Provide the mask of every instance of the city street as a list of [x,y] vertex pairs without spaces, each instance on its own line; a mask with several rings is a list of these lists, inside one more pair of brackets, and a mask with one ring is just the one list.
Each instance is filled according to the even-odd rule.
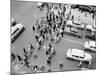
[[[20,54],[18,55],[23,56],[23,48],[28,49],[28,44],[31,43],[35,48],[37,43],[34,37],[35,33],[34,31],[33,33],[32,27],[36,22],[36,20],[41,18],[43,15],[44,17],[46,12],[45,9],[42,11],[39,10],[39,8],[37,8],[37,6],[36,2],[32,2],[16,1],[11,1],[11,17],[13,17],[16,21],[16,22],[20,23],[25,26],[25,31],[12,43],[11,44],[11,52],[15,53],[16,54]],[[46,60],[47,57],[45,53],[46,51],[46,47],[47,47],[49,42],[51,41],[49,40],[44,42],[44,43],[41,50],[39,50],[35,49],[35,51],[38,56],[36,59],[35,59],[31,57],[31,59],[29,60],[32,65],[45,66],[46,70],[43,72],[47,72],[47,69],[50,68],[52,72],[53,71],[70,71],[80,70],[80,67],[78,67],[79,62],[74,60],[66,59],[66,53],[69,48],[74,48],[82,50],[84,50],[84,46],[83,46],[85,42],[85,41],[89,41],[89,39],[81,38],[79,38],[72,36],[67,35],[63,37],[59,43],[53,45],[53,47],[54,47],[56,51],[56,55],[55,56],[52,60],[52,66],[48,66]],[[95,69],[96,67],[96,54],[95,52],[87,51],[86,50],[84,51],[91,54],[93,58],[92,61],[92,66],[88,69]],[[95,20],[92,20],[90,15],[89,15],[86,20],[81,14],[80,16],[82,16],[82,18],[80,17],[82,22],[85,22],[89,24],[95,24]],[[64,65],[62,70],[60,69],[59,65],[60,61],[62,61]],[[78,16],[79,14],[78,12],[77,14],[74,12],[78,10],[72,10],[72,14],[74,14],[75,13],[76,17],[78,13]],[[11,69],[13,70],[11,70],[13,73],[14,69],[14,65],[11,64]],[[25,67],[24,66],[23,70],[29,72],[30,74],[30,71]],[[82,67],[87,67],[87,64],[84,63]]]

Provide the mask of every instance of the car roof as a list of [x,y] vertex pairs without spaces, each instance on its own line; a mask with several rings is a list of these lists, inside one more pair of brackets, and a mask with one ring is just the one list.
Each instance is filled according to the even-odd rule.
[[87,25],[86,28],[92,29],[92,25]]
[[72,55],[79,56],[80,57],[84,57],[84,51],[77,49],[72,49],[71,54]]
[[91,46],[95,46],[95,41],[89,41],[89,45]]
[[87,24],[86,29],[90,29],[94,31],[96,30],[93,28],[93,25],[88,25]]

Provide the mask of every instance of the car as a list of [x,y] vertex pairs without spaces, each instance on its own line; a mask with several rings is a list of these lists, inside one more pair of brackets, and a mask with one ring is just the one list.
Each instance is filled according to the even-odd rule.
[[96,51],[96,42],[94,41],[86,41],[84,44],[84,48],[87,50],[94,51]]
[[17,24],[13,26],[11,26],[11,42],[13,43],[15,39],[20,35],[18,34],[21,34],[24,30],[25,29],[23,25],[19,23],[20,24]]
[[85,38],[88,38],[92,40],[96,40],[96,28],[92,25],[87,25],[85,30],[86,30]]
[[74,9],[79,8],[79,5],[71,5],[71,8]]
[[67,34],[68,35],[74,36],[80,38],[82,38],[82,36],[80,32],[78,31],[79,30],[73,27],[69,28],[71,27],[67,27],[65,28],[66,30],[65,31]]
[[85,31],[86,29],[86,33],[85,38],[90,38],[88,39],[96,40],[96,30],[95,25],[87,25]]
[[96,35],[87,35],[84,37],[92,40],[96,40]]
[[95,31],[93,32],[86,32],[85,37],[86,38],[93,40],[96,40],[96,32]]
[[95,25],[87,25],[86,27],[86,31],[93,32],[91,33],[96,32],[96,30]]
[[66,52],[66,56],[67,58],[79,61],[85,62],[89,62],[89,65],[91,65],[92,61],[92,55],[88,53],[85,52],[85,51],[78,49],[73,49],[75,48],[71,49],[68,49]]
[[79,29],[84,30],[85,29],[85,25],[83,24],[77,23],[73,23],[73,26]]
[[78,22],[70,20],[67,21],[67,26],[72,27],[74,27],[78,29],[84,30],[85,28],[85,26],[82,22],[82,24]]

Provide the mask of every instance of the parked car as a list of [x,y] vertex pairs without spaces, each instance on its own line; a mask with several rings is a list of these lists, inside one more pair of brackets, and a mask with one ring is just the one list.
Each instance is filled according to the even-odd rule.
[[73,27],[69,28],[71,27],[66,27],[66,31],[65,31],[67,34],[68,35],[74,36],[80,38],[82,38],[82,36],[80,32],[78,31],[79,30]]
[[73,20],[68,20],[67,22],[67,26],[71,27],[75,27],[75,28],[83,30],[84,28],[85,30],[85,25],[78,22],[72,21]]
[[87,25],[86,28],[86,33],[85,37],[93,40],[96,40],[96,30],[94,26],[92,25]]
[[95,13],[96,11],[96,10],[95,6],[91,6],[81,5],[72,5],[71,8],[74,9],[79,9],[79,10],[91,13]]
[[84,30],[85,29],[85,25],[80,23],[73,23],[73,26],[79,29]]
[[85,38],[91,39],[92,40],[96,40],[96,32],[93,33],[95,34],[87,33],[86,32]]
[[94,41],[86,41],[84,44],[84,48],[91,51],[96,51],[96,42]]
[[90,62],[89,63],[90,66],[92,62],[92,55],[83,51],[84,50],[74,49],[68,49],[68,51],[66,51],[66,57],[74,60],[86,62]]
[[88,31],[95,32],[96,30],[95,25],[87,25],[86,27],[86,31]]
[[17,38],[19,34],[23,32],[25,28],[24,27],[22,24],[17,24],[13,26],[11,26],[11,42],[13,43],[16,38]]

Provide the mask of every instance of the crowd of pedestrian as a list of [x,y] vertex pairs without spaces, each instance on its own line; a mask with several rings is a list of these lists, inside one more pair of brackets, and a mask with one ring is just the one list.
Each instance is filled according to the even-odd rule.
[[[35,24],[35,25],[32,26],[33,33],[34,31],[35,33],[35,37],[34,37],[37,42],[37,49],[40,50],[42,49],[44,42],[45,41],[50,41],[48,48],[47,48],[45,53],[47,57],[46,62],[47,60],[47,65],[51,66],[52,64],[52,60],[56,54],[56,50],[57,49],[53,48],[52,44],[60,43],[58,42],[64,37],[66,32],[65,31],[66,24],[67,20],[72,19],[73,21],[74,17],[75,16],[71,16],[71,11],[68,12],[67,9],[71,8],[70,7],[69,5],[58,3],[59,4],[55,3],[57,4],[53,3],[49,4],[45,3],[40,9],[44,10],[43,9],[46,5],[47,12],[46,10],[46,15],[42,17],[41,17],[40,21],[38,18],[37,20]],[[31,56],[34,56],[35,60],[38,56],[34,51],[36,49],[30,42],[28,45],[28,49],[23,48],[23,53],[24,53],[22,57],[19,55],[15,55],[13,52],[11,55],[11,62],[13,62],[17,57],[18,61],[21,61],[22,62],[21,65],[26,66],[28,68],[32,67],[31,68],[31,71],[35,71],[39,70],[43,71],[45,70],[45,66],[43,66],[39,68],[39,66],[38,65],[30,66],[31,64],[29,62],[29,58],[30,60]],[[63,66],[64,66],[62,61],[60,61],[59,66],[62,70]],[[51,72],[51,69],[50,68],[46,71]]]

